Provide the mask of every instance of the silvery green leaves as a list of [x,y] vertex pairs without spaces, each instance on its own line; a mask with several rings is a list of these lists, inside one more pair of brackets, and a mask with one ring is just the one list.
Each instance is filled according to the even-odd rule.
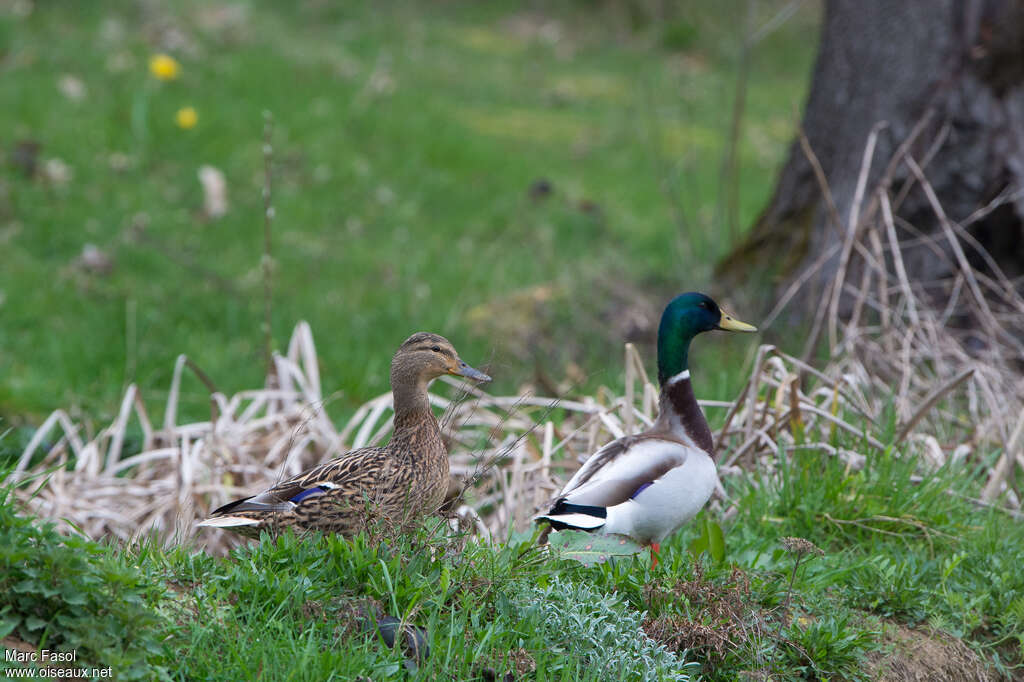
[[643,624],[646,614],[633,609],[618,595],[605,593],[595,586],[570,580],[556,574],[544,586],[522,583],[518,585],[509,604],[519,617],[544,632],[552,650],[583,659],[591,670],[601,671],[601,679],[632,680],[639,682],[688,682],[696,678],[700,671],[699,664],[687,661],[685,655],[670,651],[644,633]]

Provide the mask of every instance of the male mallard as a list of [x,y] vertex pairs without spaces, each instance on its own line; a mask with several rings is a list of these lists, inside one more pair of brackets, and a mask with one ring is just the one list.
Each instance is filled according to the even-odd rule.
[[536,521],[548,521],[554,529],[575,529],[627,535],[650,547],[653,559],[662,540],[696,515],[712,495],[718,482],[711,431],[693,393],[688,366],[689,343],[699,333],[716,329],[745,332],[757,331],[755,327],[737,320],[724,313],[712,299],[702,293],[685,293],[673,299],[664,310],[658,332],[659,417],[652,427],[641,433],[622,437],[602,447],[589,458],[564,487],[553,506]]
[[283,482],[255,496],[235,501],[219,508],[198,525],[226,528],[250,537],[258,537],[261,530],[274,531],[289,527],[351,535],[366,527],[369,520],[378,519],[400,525],[415,517],[436,511],[442,504],[448,487],[449,462],[438,424],[428,403],[427,386],[429,381],[444,374],[458,375],[479,381],[490,381],[490,377],[464,363],[449,341],[436,334],[420,332],[408,338],[394,355],[391,366],[391,381],[394,411],[394,432],[387,446],[354,450]]

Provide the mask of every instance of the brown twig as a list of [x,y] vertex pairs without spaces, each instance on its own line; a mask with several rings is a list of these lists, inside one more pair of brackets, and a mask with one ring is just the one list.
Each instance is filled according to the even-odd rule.
[[946,383],[938,387],[928,396],[915,414],[902,427],[894,440],[892,445],[897,446],[904,441],[921,419],[946,395],[972,376],[974,372],[973,368],[968,368]]

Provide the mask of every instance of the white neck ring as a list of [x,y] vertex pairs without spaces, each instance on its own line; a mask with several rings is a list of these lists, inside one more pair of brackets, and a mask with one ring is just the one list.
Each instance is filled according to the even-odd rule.
[[687,369],[669,378],[666,384],[669,385],[673,384],[685,379],[688,380],[690,377],[690,371]]

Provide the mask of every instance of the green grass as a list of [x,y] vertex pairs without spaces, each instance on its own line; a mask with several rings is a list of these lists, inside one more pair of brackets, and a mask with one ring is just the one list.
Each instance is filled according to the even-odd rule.
[[[491,547],[462,541],[434,521],[407,537],[265,537],[218,559],[193,550],[187,544],[164,550],[150,541],[126,549],[59,535],[42,523],[15,514],[9,493],[0,494],[0,633],[42,647],[78,650],[80,664],[113,665],[119,677],[220,680],[257,678],[303,680],[381,678],[478,680],[516,668],[525,680],[735,680],[745,671],[770,674],[776,680],[872,680],[879,674],[873,663],[894,652],[887,634],[902,626],[911,632],[940,631],[965,642],[996,673],[1019,676],[1024,657],[1024,527],[998,511],[976,507],[970,501],[985,481],[967,466],[952,463],[917,481],[914,458],[841,437],[834,445],[865,451],[868,464],[857,472],[815,450],[779,458],[777,476],[726,477],[726,490],[740,512],[725,526],[725,553],[721,561],[689,553],[703,526],[700,518],[667,541],[655,568],[643,554],[589,567],[539,552],[529,538],[517,537]],[[381,644],[365,614],[392,615],[420,628],[431,653],[409,672],[403,653]],[[825,552],[797,557],[782,547],[782,537],[803,537]]]
[[168,623],[158,610],[165,590],[139,570],[131,554],[75,536],[63,537],[48,524],[17,515],[8,488],[0,488],[0,591],[4,596],[0,601],[0,638],[13,634],[44,649],[77,652],[77,662],[83,667],[112,667],[122,679],[146,679],[159,669],[159,658],[163,651],[161,631]]
[[[33,3],[30,15],[0,14],[4,102],[0,115],[6,170],[0,201],[0,238],[5,260],[0,279],[1,414],[35,421],[52,408],[73,406],[99,418],[111,415],[127,382],[138,382],[149,401],[165,398],[175,355],[186,352],[226,392],[261,385],[262,112],[274,113],[274,339],[282,346],[296,320],[309,319],[319,343],[326,392],[344,391],[330,408],[335,419],[386,388],[389,355],[410,332],[426,328],[447,334],[470,363],[492,362],[497,390],[508,391],[533,378],[535,362],[557,379],[571,359],[582,365],[595,385],[621,373],[604,359],[618,356],[622,333],[611,323],[637,295],[659,305],[675,292],[710,286],[710,266],[729,244],[716,212],[720,159],[727,134],[739,33],[733,17],[743,2],[695,3],[664,28],[637,15],[628,21],[589,2],[558,2],[537,15],[510,3],[299,3],[287,7],[259,0],[222,5],[188,0],[144,6],[134,2]],[[740,222],[748,225],[764,203],[785,150],[813,56],[816,13],[808,9],[756,47],[751,69],[745,133],[741,143]],[[735,384],[744,346],[724,341],[722,351],[707,349],[697,387],[713,398]],[[14,163],[14,148],[22,140],[41,144],[40,160],[61,159],[74,173],[65,186],[23,176]],[[196,172],[202,164],[214,164],[226,174],[232,208],[221,220],[205,220]],[[85,273],[71,266],[86,243],[95,244],[116,261],[109,277]],[[179,80],[159,83],[146,70],[149,56],[170,51],[183,65]],[[540,315],[517,311],[509,296],[542,285],[555,293]],[[184,415],[204,416],[208,400],[200,384],[185,382]],[[556,193],[539,204],[527,198],[527,187],[540,177],[552,181]],[[187,104],[198,110],[199,124],[186,132],[174,126],[174,112]],[[57,84],[67,74],[84,83],[86,95],[78,102],[62,95]],[[505,318],[520,319],[524,340],[501,333]],[[763,20],[782,5],[762,2]]]

